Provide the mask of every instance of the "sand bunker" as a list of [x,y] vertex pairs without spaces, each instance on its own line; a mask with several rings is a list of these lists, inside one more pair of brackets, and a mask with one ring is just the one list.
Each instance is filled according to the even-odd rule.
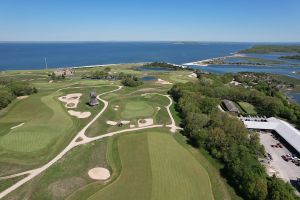
[[119,110],[119,105],[116,105],[112,108],[116,111]]
[[65,106],[67,108],[77,108],[77,106],[79,102],[79,100],[82,95],[81,93],[72,93],[74,94],[69,94],[65,96],[59,97],[58,99],[62,102],[66,103]]
[[195,73],[191,73],[193,74],[188,75],[188,77],[193,78],[197,78],[197,74]]
[[135,128],[135,125],[131,124],[130,123],[130,128]]
[[124,121],[120,121],[121,123],[125,125],[130,124],[130,121],[122,120]]
[[118,122],[114,121],[106,121],[107,124],[110,125],[114,126],[118,124]]
[[19,127],[23,126],[25,123],[22,123],[20,124],[10,128],[12,130]]
[[157,111],[161,110],[161,107],[157,107]]
[[78,118],[87,118],[92,114],[89,112],[81,112],[70,110],[67,112],[72,116],[74,116]]
[[88,174],[91,179],[98,180],[108,180],[106,179],[110,178],[110,174],[109,170],[108,170],[105,168],[98,167],[96,168],[90,169],[88,172]]
[[152,123],[154,123],[152,118],[148,118],[146,119],[142,119],[138,120],[138,127],[144,127],[149,126],[154,124]]
[[169,82],[162,79],[159,79],[155,82],[161,84],[166,85],[173,84]]
[[21,96],[17,97],[18,100],[20,100],[28,98],[28,96]]
[[53,80],[50,80],[49,83],[53,83]]

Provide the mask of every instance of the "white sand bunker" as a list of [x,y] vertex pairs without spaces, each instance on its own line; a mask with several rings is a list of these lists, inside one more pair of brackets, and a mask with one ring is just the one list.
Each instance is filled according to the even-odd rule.
[[157,107],[157,111],[161,110],[161,107]]
[[155,82],[163,85],[166,85],[173,84],[169,82],[162,79],[159,79]]
[[79,100],[82,95],[81,93],[72,93],[74,94],[69,94],[65,96],[59,97],[58,99],[62,102],[66,103],[65,106],[67,108],[77,108],[77,106],[79,102]]
[[108,180],[106,179],[110,178],[110,174],[109,170],[108,170],[105,168],[98,167],[96,168],[90,169],[88,172],[88,174],[91,179],[98,180]]
[[112,121],[106,121],[107,124],[113,126],[115,126],[119,124],[119,123],[123,125],[124,125],[130,124],[130,121],[122,120],[120,122]]
[[82,112],[70,110],[67,112],[72,116],[74,116],[78,118],[87,118],[92,114],[89,112]]
[[138,127],[144,127],[148,126],[153,125],[154,122],[152,118],[148,118],[146,119],[139,119],[138,122]]
[[130,128],[135,128],[135,125],[131,124],[130,123]]
[[18,96],[17,99],[20,100],[28,98],[28,96]]
[[107,124],[110,125],[114,126],[118,124],[118,122],[114,121],[106,121]]
[[119,109],[119,105],[116,105],[112,108],[116,111],[120,110]]

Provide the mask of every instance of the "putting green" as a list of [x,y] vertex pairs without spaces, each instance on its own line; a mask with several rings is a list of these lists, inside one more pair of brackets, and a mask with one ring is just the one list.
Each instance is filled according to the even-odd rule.
[[150,117],[154,114],[154,110],[153,107],[146,102],[144,101],[129,101],[125,103],[125,106],[121,114],[122,118],[127,119],[142,118],[146,117]]
[[99,200],[103,199],[110,200],[116,200],[120,199],[129,200],[137,199],[150,200],[181,199],[213,199],[213,196],[209,176],[205,170],[186,149],[176,142],[170,135],[154,132],[148,132],[148,134],[138,134],[122,136],[119,140],[118,146],[122,165],[122,170],[118,179],[110,185],[99,191],[89,198],[91,200]]
[[24,125],[18,128],[11,130],[2,137],[0,137],[0,147],[7,150],[17,152],[32,152],[40,150],[47,147],[54,142],[57,137],[62,137],[69,133],[73,126],[73,122],[69,115],[65,112],[60,104],[56,99],[58,97],[53,94],[45,95],[39,94],[37,95],[33,95],[29,98],[21,101],[13,107],[7,115],[0,119],[0,122],[8,123],[17,122],[24,122]]

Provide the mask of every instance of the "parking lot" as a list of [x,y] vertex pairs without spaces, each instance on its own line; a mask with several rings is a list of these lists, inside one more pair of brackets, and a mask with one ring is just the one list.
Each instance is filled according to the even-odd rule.
[[[286,161],[281,157],[282,155],[293,154],[279,141],[281,140],[276,140],[272,135],[272,133],[266,132],[261,132],[263,131],[259,132],[260,138],[262,144],[265,148],[266,152],[270,154],[272,158],[269,163],[269,164],[265,164],[267,168],[268,174],[276,174],[276,176],[281,178],[285,180],[286,181],[292,182],[296,180],[300,177],[300,166],[298,166],[294,163],[291,161]],[[271,147],[271,145],[276,145],[277,143],[281,143],[282,148],[278,147]],[[265,162],[266,163],[266,159]]]

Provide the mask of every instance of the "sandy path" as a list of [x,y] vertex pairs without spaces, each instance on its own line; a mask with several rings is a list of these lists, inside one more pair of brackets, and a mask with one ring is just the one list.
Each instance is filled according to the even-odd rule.
[[26,123],[21,123],[21,124],[14,126],[10,128],[12,130],[20,127],[24,125]]
[[[62,150],[59,154],[46,164],[39,168],[4,177],[0,177],[0,180],[7,179],[24,175],[28,174],[28,176],[22,179],[16,183],[0,193],[0,199],[1,199],[10,193],[17,189],[23,185],[46,170],[60,159],[68,152],[75,147],[80,145],[85,144],[101,139],[112,136],[118,134],[127,132],[131,132],[141,130],[155,128],[163,127],[163,125],[154,125],[145,127],[133,128],[118,131],[109,133],[91,138],[86,136],[85,135],[86,130],[101,116],[108,106],[108,102],[100,98],[100,96],[110,93],[115,92],[123,88],[119,85],[118,88],[114,90],[107,92],[101,94],[97,96],[97,99],[103,102],[104,106],[102,110],[77,134],[65,149]],[[176,126],[175,121],[171,113],[170,108],[173,102],[169,95],[164,95],[157,93],[149,93],[152,94],[156,94],[161,95],[166,97],[170,100],[170,104],[166,108],[171,120],[171,124],[166,126],[171,128],[170,131],[172,132],[176,132],[176,130],[181,128]],[[57,91],[61,91],[61,89]]]
[[171,120],[171,124],[165,126],[168,127],[169,127],[171,132],[175,133],[177,129],[178,130],[182,130],[182,128],[181,127],[177,127],[174,119],[170,110],[171,105],[172,107],[173,102],[172,98],[168,95],[164,95],[159,93],[146,93],[141,95],[154,94],[155,94],[163,96],[168,98],[170,102],[168,106],[166,106],[167,111]]

